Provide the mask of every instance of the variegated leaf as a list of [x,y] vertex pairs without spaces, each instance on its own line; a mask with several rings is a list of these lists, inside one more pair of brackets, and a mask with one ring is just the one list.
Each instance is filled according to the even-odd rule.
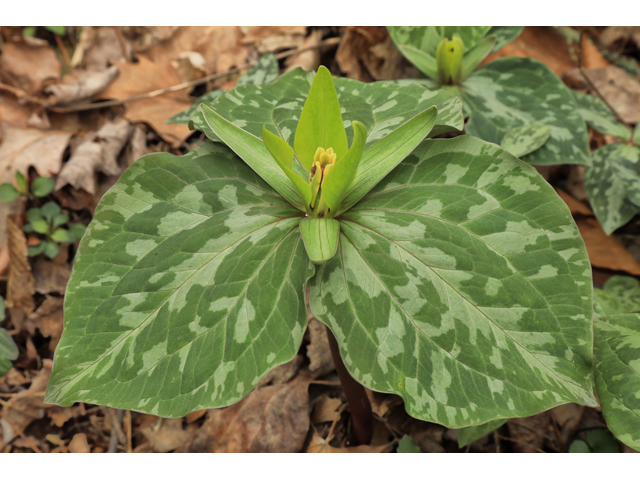
[[[273,54],[267,54],[262,56],[252,68],[244,74],[239,77],[235,86],[250,85],[258,85],[270,83],[278,77],[279,71],[278,62]],[[214,90],[197,98],[190,108],[173,116],[166,121],[167,124],[183,124],[187,125],[200,104],[205,103],[211,103],[220,96],[228,93],[228,90]]]
[[473,442],[481,438],[497,429],[503,425],[509,420],[505,419],[497,419],[499,420],[494,420],[481,425],[467,427],[459,429],[457,431],[458,444],[459,448],[463,448]]
[[614,143],[602,147],[592,152],[592,165],[585,170],[585,176],[584,180],[590,203],[597,218],[606,233],[610,234],[615,230],[625,224],[636,214],[640,211],[640,148],[622,143]]
[[586,127],[582,118],[578,112],[575,100],[571,92],[551,70],[539,61],[528,58],[508,57],[492,62],[477,70],[465,80],[460,90],[465,107],[465,112],[471,117],[466,126],[466,132],[490,142],[499,144],[506,133],[514,127],[536,123],[550,126],[550,138],[541,148],[522,158],[527,162],[536,165],[567,164],[587,164],[589,151]]
[[521,33],[524,27],[518,26],[493,26],[486,35],[496,35],[496,42],[494,45],[493,50],[494,52],[499,50],[507,44],[518,37]]
[[420,50],[430,55],[435,58],[437,48],[443,38],[447,38],[451,39],[454,34],[463,40],[465,52],[470,49],[483,38],[488,35],[491,29],[497,27],[483,26],[389,26],[387,28],[393,40],[396,45],[407,45]]
[[578,106],[578,111],[584,120],[594,129],[604,134],[614,136],[627,141],[631,135],[631,130],[619,121],[605,103],[600,99],[594,96],[573,91],[573,94]]
[[[387,82],[364,83],[344,78],[335,78],[334,82],[338,97],[349,144],[353,138],[352,120],[357,120],[364,124],[368,132],[366,148],[381,139],[419,113],[433,105],[438,106],[438,118],[430,136],[462,129],[464,124],[459,100],[442,91],[430,92],[417,85],[403,87]],[[293,147],[293,139],[303,106],[310,88],[314,73],[296,69],[283,75],[272,84],[237,87],[228,94],[216,100],[211,106],[217,113],[232,123],[257,137],[261,137],[263,125],[283,138]],[[192,117],[191,128],[203,131],[211,140],[218,140],[205,121],[200,111]]]
[[534,151],[543,146],[550,136],[550,129],[547,125],[535,124],[518,126],[508,131],[502,139],[500,146],[516,157],[520,158]]
[[595,360],[595,376],[598,395],[607,426],[619,440],[636,450],[640,450],[640,314],[627,314],[601,317],[594,320]]
[[289,205],[225,146],[210,143],[182,157],[161,153],[148,155],[135,162],[103,197],[80,245],[65,299],[65,322],[62,338],[57,349],[46,402],[67,406],[79,401],[150,413],[166,417],[179,417],[195,410],[229,405],[243,398],[271,368],[290,360],[298,351],[308,319],[304,299],[306,281],[315,271],[305,251],[299,230],[300,212]]
[[599,316],[613,315],[629,313],[640,313],[640,282],[636,279],[632,277],[620,276],[613,276],[607,280],[602,289],[594,289],[594,312]]
[[492,420],[530,415],[569,401],[594,406],[592,368],[592,315],[591,270],[584,244],[566,206],[535,170],[496,146],[466,135],[450,140],[426,140],[380,184],[341,217],[341,249],[311,280],[311,312],[332,329],[339,343],[343,359],[352,376],[370,389],[402,395],[409,415],[455,428],[482,424]]

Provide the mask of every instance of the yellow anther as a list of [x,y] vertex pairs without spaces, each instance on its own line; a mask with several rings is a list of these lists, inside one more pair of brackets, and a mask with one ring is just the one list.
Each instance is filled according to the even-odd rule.
[[333,148],[329,148],[326,150],[319,146],[314,155],[314,164],[319,163],[322,169],[328,165],[335,163],[336,158],[336,154],[334,153]]

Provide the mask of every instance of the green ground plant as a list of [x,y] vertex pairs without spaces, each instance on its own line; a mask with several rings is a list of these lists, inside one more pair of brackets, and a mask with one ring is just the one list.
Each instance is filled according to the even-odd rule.
[[516,417],[528,416],[568,402],[594,407],[593,307],[591,269],[584,244],[567,207],[535,169],[498,146],[468,135],[447,139],[429,138],[463,128],[462,102],[447,92],[383,82],[367,84],[344,78],[335,78],[322,66],[316,74],[294,69],[271,83],[240,86],[197,108],[189,123],[214,140],[180,157],[165,153],[148,154],[131,165],[101,201],[80,245],[67,289],[63,335],[56,351],[46,401],[64,406],[80,401],[175,418],[199,409],[227,406],[243,399],[269,370],[292,359],[299,351],[308,318],[304,292],[310,287],[310,311],[327,326],[336,364],[350,404],[358,441],[367,442],[366,412],[357,401],[367,401],[361,386],[402,396],[409,415],[455,429]]
[[36,197],[45,197],[52,192],[55,185],[55,179],[48,177],[38,177],[29,185],[24,175],[20,172],[16,170],[15,179],[16,186],[11,183],[4,183],[0,184],[0,202],[10,202],[21,196],[25,197],[32,200]]
[[27,212],[28,223],[24,226],[24,231],[28,233],[34,232],[44,237],[38,245],[27,247],[27,252],[30,257],[43,253],[50,258],[55,258],[58,254],[61,243],[68,244],[73,243],[81,238],[87,228],[83,225],[78,223],[71,224],[67,229],[61,227],[69,222],[69,218],[67,214],[62,213],[60,206],[54,202],[48,202],[40,208],[36,207],[29,209]]
[[[12,367],[12,363],[18,356],[19,352],[17,347],[11,336],[9,334],[4,328],[0,328],[0,377],[6,375]],[[0,297],[0,323],[5,317],[5,311],[6,307],[4,298]]]

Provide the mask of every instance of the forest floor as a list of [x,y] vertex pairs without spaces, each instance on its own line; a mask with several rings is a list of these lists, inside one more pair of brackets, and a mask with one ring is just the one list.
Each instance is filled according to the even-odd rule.
[[[178,124],[166,124],[165,120],[189,107],[195,98],[212,89],[232,89],[238,76],[266,53],[276,53],[282,72],[299,67],[313,71],[322,63],[334,74],[367,82],[415,77],[419,74],[397,51],[384,27],[67,27],[63,34],[40,28],[25,37],[22,27],[0,28],[0,182],[11,182],[17,170],[32,179],[42,175],[56,178],[55,190],[46,199],[58,203],[74,223],[88,224],[98,202],[127,166],[146,153],[163,151],[181,154],[204,142],[203,135]],[[56,258],[27,257],[27,248],[40,242],[35,234],[22,232],[26,210],[40,201],[24,199],[0,204],[0,293],[7,301],[6,315],[0,326],[7,330],[20,350],[10,372],[0,379],[0,452],[229,452],[254,451],[323,452],[394,452],[405,434],[424,452],[567,452],[571,442],[592,430],[606,427],[600,410],[568,404],[528,418],[515,419],[463,449],[458,448],[456,431],[408,417],[400,397],[369,392],[376,421],[371,445],[349,446],[351,418],[330,354],[324,327],[312,316],[301,350],[294,360],[273,370],[241,403],[225,408],[198,411],[177,420],[86,404],[64,408],[43,403],[54,351],[62,333],[63,299],[78,242],[61,249]],[[576,28],[527,27],[520,37],[486,60],[511,55],[532,57],[544,62],[572,88],[587,92],[580,67],[621,116],[640,111],[640,27]],[[538,169],[567,203],[583,235],[594,271],[594,283],[598,288],[613,274],[640,276],[640,222],[637,217],[613,235],[607,237],[589,207],[583,181],[584,166],[564,165]],[[612,139],[590,130],[591,149],[610,143]],[[218,77],[196,85],[201,78]],[[633,451],[620,443],[620,451]]]

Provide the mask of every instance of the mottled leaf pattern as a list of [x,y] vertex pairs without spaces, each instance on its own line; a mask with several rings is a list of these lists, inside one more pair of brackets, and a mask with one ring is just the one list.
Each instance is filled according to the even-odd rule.
[[574,91],[573,94],[576,100],[578,107],[578,111],[584,120],[594,129],[604,134],[614,136],[626,140],[631,136],[631,130],[619,121],[603,101],[595,96],[589,95]]
[[393,40],[396,45],[408,45],[425,52],[435,58],[437,48],[443,38],[447,38],[451,39],[453,35],[460,37],[464,43],[465,51],[470,49],[483,38],[488,35],[492,27],[486,26],[391,26],[387,28]]
[[494,52],[499,50],[507,44],[516,38],[520,35],[524,27],[518,26],[492,26],[487,35],[496,35],[496,42],[493,48]]
[[499,419],[497,420],[491,421],[481,425],[462,428],[457,430],[458,444],[459,448],[463,448],[473,442],[492,432],[503,425],[509,420],[505,419]]
[[520,158],[534,151],[543,146],[550,136],[550,127],[546,125],[536,124],[531,124],[512,128],[506,133],[501,142],[501,146],[510,153],[515,156]]
[[308,319],[304,300],[305,284],[314,271],[305,251],[298,227],[301,216],[225,146],[210,143],[183,157],[162,153],[147,155],[130,166],[112,189],[103,196],[79,248],[66,296],[64,332],[56,353],[46,402],[67,406],[79,401],[150,413],[166,417],[179,417],[195,410],[229,405],[243,398],[271,368],[290,360],[298,351]]
[[566,206],[534,169],[495,146],[466,135],[450,140],[426,140],[370,193],[341,217],[341,244],[339,254],[320,268],[311,282],[311,307],[313,314],[330,327],[337,338],[345,364],[354,377],[370,389],[402,395],[409,415],[453,428],[482,424],[495,419],[527,416],[566,402],[595,406],[592,390],[592,303],[591,270],[583,242]]
[[465,80],[460,90],[465,107],[465,112],[471,117],[466,126],[466,132],[490,142],[499,144],[506,133],[514,127],[536,123],[550,126],[550,138],[542,147],[522,159],[533,165],[567,164],[586,164],[588,160],[588,144],[586,127],[577,109],[576,103],[571,92],[555,74],[542,63],[530,58],[507,57],[493,62],[477,70]]
[[[277,60],[273,54],[266,54],[260,58],[256,65],[244,74],[239,77],[235,86],[250,85],[259,85],[269,83],[273,81],[278,77],[279,69]],[[188,124],[191,118],[197,110],[198,106],[203,103],[211,103],[220,96],[228,93],[228,90],[214,90],[197,98],[190,108],[173,116],[166,121],[167,124]]]
[[594,311],[598,316],[602,316],[629,313],[640,313],[640,282],[636,279],[632,277],[620,276],[613,276],[607,280],[602,289],[594,289]]
[[607,234],[611,234],[615,230],[629,221],[634,215],[640,211],[640,148],[622,143],[615,143],[601,147],[592,153],[592,165],[585,170],[585,185],[592,208],[598,220]]
[[[464,124],[459,100],[442,91],[430,92],[417,85],[403,87],[387,82],[376,82],[368,84],[345,78],[335,78],[334,82],[340,104],[343,121],[350,146],[353,138],[352,120],[357,120],[364,124],[368,133],[367,147],[384,137],[416,115],[433,105],[438,106],[438,118],[431,136],[462,129]],[[293,147],[294,135],[314,74],[300,69],[295,69],[283,75],[271,84],[238,87],[214,102],[211,107],[224,118],[257,137],[261,137],[263,125],[286,140]],[[218,139],[207,125],[201,113],[196,113],[192,119],[192,128],[203,131],[212,140]]]
[[594,341],[595,375],[597,391],[607,425],[617,438],[632,448],[640,451],[640,314],[627,314],[601,317],[594,319]]

